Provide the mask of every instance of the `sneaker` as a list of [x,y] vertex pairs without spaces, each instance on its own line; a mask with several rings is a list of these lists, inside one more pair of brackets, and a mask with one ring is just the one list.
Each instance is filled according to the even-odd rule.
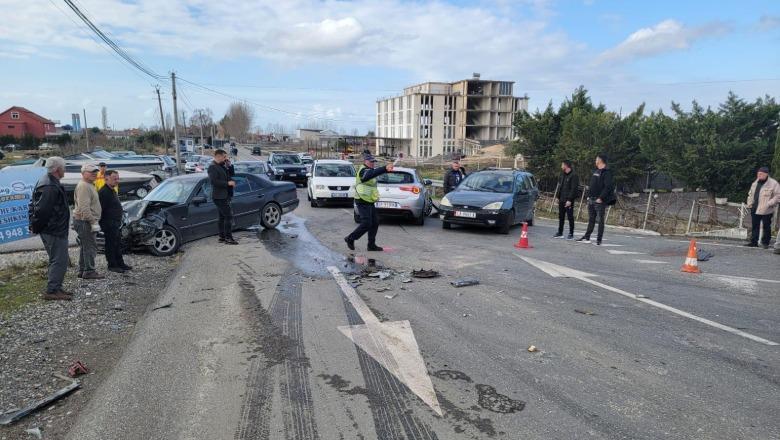
[[576,242],[584,243],[588,244],[592,243],[591,242],[590,238],[585,237],[581,237],[581,238],[576,240]]
[[109,267],[108,270],[109,271],[122,274],[126,272],[123,268],[119,267]]
[[376,251],[380,252],[383,251],[383,248],[379,246],[375,245],[369,245],[367,248],[368,251]]
[[88,272],[84,272],[81,278],[86,279],[104,279],[105,277],[106,276],[102,275],[95,271],[90,271]]
[[594,243],[598,246],[601,246],[602,243],[601,240],[598,240]]
[[558,239],[562,239],[563,238],[563,234],[561,233],[556,233],[552,238]]
[[354,241],[355,240],[352,240],[347,237],[345,237],[344,240],[346,243],[348,247],[348,249],[353,251],[355,250]]
[[749,247],[757,247],[759,246],[755,243],[747,243],[742,246]]
[[72,299],[72,295],[69,295],[61,291],[57,291],[55,292],[48,292],[43,294],[42,296],[44,300],[56,300],[71,301]]
[[573,234],[570,234],[566,236],[566,240],[573,240],[574,237]]

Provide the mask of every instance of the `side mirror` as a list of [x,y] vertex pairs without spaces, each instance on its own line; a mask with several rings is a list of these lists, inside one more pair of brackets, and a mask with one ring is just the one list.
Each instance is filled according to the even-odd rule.
[[429,179],[425,179],[423,182],[425,186],[429,186],[432,185],[432,181]]
[[207,198],[203,196],[197,196],[199,197],[195,197],[192,199],[192,203],[197,206],[201,204],[203,204],[207,202]]

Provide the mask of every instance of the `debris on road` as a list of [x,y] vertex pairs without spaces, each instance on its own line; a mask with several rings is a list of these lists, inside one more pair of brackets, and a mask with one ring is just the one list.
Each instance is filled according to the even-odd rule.
[[411,283],[412,281],[412,279],[410,278],[404,278],[400,281],[403,283]]
[[153,308],[152,310],[155,311],[161,309],[171,308],[173,304],[172,302]]
[[35,428],[25,429],[25,433],[35,436],[38,439],[42,439],[42,433],[40,428],[36,427]]
[[586,315],[591,316],[596,315],[596,313],[588,310],[574,309],[575,312]]
[[69,394],[81,386],[78,380],[71,379],[56,373],[54,376],[70,382],[70,384],[45,398],[37,401],[22,409],[8,412],[0,415],[0,425],[8,425],[23,418],[41,408]]
[[190,301],[190,304],[195,304],[197,303],[210,301],[210,299],[206,298],[201,298],[203,299],[198,299]]
[[67,370],[68,374],[72,379],[80,375],[84,374],[88,374],[90,371],[81,361],[77,360],[70,365]]
[[478,278],[472,277],[466,277],[451,282],[450,284],[456,288],[461,287],[476,285],[480,284],[480,280]]
[[532,345],[527,348],[528,352],[537,352],[538,350],[538,348],[534,345]]
[[701,249],[697,249],[697,260],[700,261],[708,261],[714,256],[711,252]]
[[438,272],[434,270],[429,270],[422,269],[418,270],[413,270],[411,273],[412,277],[417,278],[434,278],[439,276]]
[[381,280],[384,280],[392,275],[389,271],[377,271],[375,272],[368,273],[369,278],[370,277],[377,277]]
[[396,296],[398,295],[385,295],[383,296],[387,299],[392,299]]
[[466,317],[470,317],[471,315],[472,314],[465,313],[461,316]]

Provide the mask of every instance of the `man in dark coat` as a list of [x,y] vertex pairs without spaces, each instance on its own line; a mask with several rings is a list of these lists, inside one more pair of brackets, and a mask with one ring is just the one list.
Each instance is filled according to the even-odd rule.
[[360,167],[356,175],[355,198],[355,207],[359,215],[360,223],[357,228],[344,239],[347,245],[350,250],[355,250],[354,242],[368,232],[368,251],[383,251],[382,247],[376,245],[376,237],[379,225],[379,219],[375,204],[379,199],[379,195],[376,177],[394,170],[393,163],[389,163],[383,167],[376,168],[376,159],[369,153],[364,155],[364,165]]
[[453,160],[451,165],[451,169],[446,172],[443,177],[443,186],[445,195],[450,192],[454,190],[465,177],[465,173],[458,160]]
[[102,211],[99,223],[105,239],[105,247],[104,252],[107,262],[108,270],[117,273],[123,273],[133,268],[124,262],[122,254],[122,247],[120,230],[122,225],[123,209],[121,203],[115,190],[119,183],[119,173],[115,170],[107,170],[104,174],[105,184],[98,191],[98,195]]
[[595,160],[596,168],[591,176],[589,188],[588,201],[588,209],[589,217],[588,226],[584,236],[576,241],[586,243],[591,243],[591,235],[594,229],[596,221],[598,221],[597,245],[601,245],[604,231],[606,206],[614,204],[615,198],[615,185],[612,170],[607,167],[607,157],[603,154],[599,154]]
[[577,176],[573,170],[570,160],[564,160],[561,165],[562,171],[558,184],[559,192],[559,226],[554,238],[563,238],[564,224],[567,217],[569,224],[569,233],[565,238],[569,240],[573,239],[574,227],[574,203],[577,197],[579,181]]
[[60,181],[65,175],[65,161],[60,157],[51,157],[46,160],[47,174],[41,177],[33,192],[30,209],[30,228],[32,233],[39,233],[49,258],[48,277],[46,291],[43,295],[44,300],[72,300],[72,294],[64,291],[62,287],[69,261],[68,246],[68,238],[70,214],[65,191]]
[[221,149],[217,149],[214,154],[214,160],[208,168],[208,174],[212,189],[212,199],[218,210],[219,241],[227,244],[234,245],[238,244],[232,235],[233,214],[231,204],[231,196],[233,187],[235,187],[235,181],[231,180],[224,163],[227,158],[227,152]]

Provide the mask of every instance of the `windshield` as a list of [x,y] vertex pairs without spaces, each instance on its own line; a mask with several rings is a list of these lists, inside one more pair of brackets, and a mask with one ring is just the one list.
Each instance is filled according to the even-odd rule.
[[199,162],[203,156],[196,155],[192,155],[186,158],[187,162]]
[[468,176],[461,184],[458,188],[460,190],[466,190],[492,192],[503,193],[511,193],[513,189],[513,175],[504,173],[480,172]]
[[264,164],[260,162],[253,163],[235,163],[234,166],[235,172],[239,173],[258,174],[265,174],[265,169]]
[[274,155],[272,161],[273,165],[282,165],[297,164],[301,164],[301,160],[299,156],[295,155]]
[[165,180],[152,190],[143,200],[149,201],[166,202],[177,204],[185,203],[193,189],[199,184],[199,179],[187,179],[185,180]]
[[313,159],[304,158],[301,160],[303,164],[312,164],[314,162]]
[[100,159],[110,159],[118,157],[104,150],[96,150],[91,153],[90,154],[94,157]]
[[345,164],[329,164],[318,164],[315,168],[315,177],[355,177],[355,171],[352,165]]
[[412,174],[405,172],[390,172],[380,175],[376,179],[378,183],[385,184],[408,184],[416,182]]

